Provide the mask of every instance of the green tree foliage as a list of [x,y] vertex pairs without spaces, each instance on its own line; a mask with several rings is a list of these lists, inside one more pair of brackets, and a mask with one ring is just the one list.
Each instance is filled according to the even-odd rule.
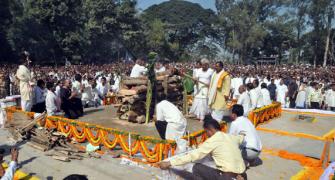
[[[178,0],[171,0],[173,1],[164,2],[160,4],[149,7],[141,16],[145,27],[148,31],[148,46],[152,49],[157,49],[157,43],[161,44],[161,49],[166,50],[162,53],[171,58],[180,58],[182,54],[187,53],[187,50],[193,47],[197,42],[206,38],[207,37],[212,37],[216,34],[212,26],[217,19],[215,13],[211,10],[202,8],[199,4]],[[163,29],[164,34],[164,38],[159,30],[159,29]],[[154,26],[155,30],[152,29]]]

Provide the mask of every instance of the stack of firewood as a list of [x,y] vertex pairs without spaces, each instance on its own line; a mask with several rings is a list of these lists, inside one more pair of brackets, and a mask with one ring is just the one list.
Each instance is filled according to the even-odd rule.
[[45,112],[31,121],[23,120],[23,122],[26,122],[26,125],[22,126],[21,123],[17,123],[12,131],[16,140],[21,141],[27,141],[28,145],[36,149],[41,151],[46,152],[46,155],[50,156],[54,159],[66,162],[68,162],[72,159],[80,160],[84,158],[91,157],[99,158],[100,156],[94,153],[86,154],[86,151],[79,148],[75,145],[71,143],[71,139],[64,134],[59,132],[55,129],[47,129],[40,126],[39,128],[37,125],[38,123],[43,125],[46,116]]
[[[124,77],[122,81],[122,87],[118,95],[121,99],[121,105],[118,110],[119,116],[120,119],[125,120],[136,123],[145,123],[146,105],[146,101],[148,81],[146,78],[136,78]],[[183,99],[183,88],[181,78],[177,76],[168,77],[164,76],[156,77],[156,84],[157,96],[162,96],[160,95],[165,94],[170,101],[179,107],[182,107]],[[151,104],[154,105],[154,103]]]

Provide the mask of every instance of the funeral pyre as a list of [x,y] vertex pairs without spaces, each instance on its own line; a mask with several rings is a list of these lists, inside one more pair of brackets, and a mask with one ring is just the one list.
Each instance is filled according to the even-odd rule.
[[[121,104],[118,109],[119,118],[123,120],[128,120],[129,122],[140,123],[144,123],[146,114],[146,103],[148,83],[148,79],[144,78],[137,78],[123,77],[122,83],[122,87],[118,94],[118,99],[120,100]],[[156,93],[153,89],[153,96],[160,96],[164,94],[166,95],[167,99],[176,105],[181,109],[183,106],[183,87],[182,80],[180,76],[160,76],[156,78]],[[153,97],[153,101],[151,104],[150,112],[150,116],[152,116],[154,112],[155,100]]]

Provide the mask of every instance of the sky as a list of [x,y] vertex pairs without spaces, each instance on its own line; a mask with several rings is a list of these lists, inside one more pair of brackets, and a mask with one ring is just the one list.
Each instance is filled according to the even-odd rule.
[[[144,10],[151,6],[155,4],[159,4],[163,2],[167,1],[169,0],[137,0],[137,6],[140,10]],[[200,4],[200,5],[206,9],[213,9],[211,10],[216,11],[215,4],[215,0],[187,0],[187,1]]]

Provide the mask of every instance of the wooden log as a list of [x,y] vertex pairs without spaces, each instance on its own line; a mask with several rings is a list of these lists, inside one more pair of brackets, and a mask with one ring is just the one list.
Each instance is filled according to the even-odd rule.
[[21,134],[22,133],[30,130],[35,126],[37,122],[46,117],[46,112],[44,112],[39,116],[37,117],[32,121],[25,126],[20,129]]
[[28,142],[27,144],[32,147],[38,150],[45,152],[47,149],[48,151],[48,147],[44,145],[39,144],[31,142]]
[[71,159],[82,160],[84,158],[80,157],[71,155],[67,157],[69,157],[69,159]]
[[30,141],[43,145],[48,146],[46,147],[50,147],[51,143],[47,140],[47,141],[43,139],[38,138],[40,137],[33,136],[31,138],[30,136]]
[[65,156],[61,156],[53,155],[52,157],[53,159],[62,161],[66,162],[70,162],[70,161],[69,157]]
[[148,80],[144,79],[141,79],[135,78],[133,79],[124,79],[122,82],[123,85],[132,86],[146,85]]

